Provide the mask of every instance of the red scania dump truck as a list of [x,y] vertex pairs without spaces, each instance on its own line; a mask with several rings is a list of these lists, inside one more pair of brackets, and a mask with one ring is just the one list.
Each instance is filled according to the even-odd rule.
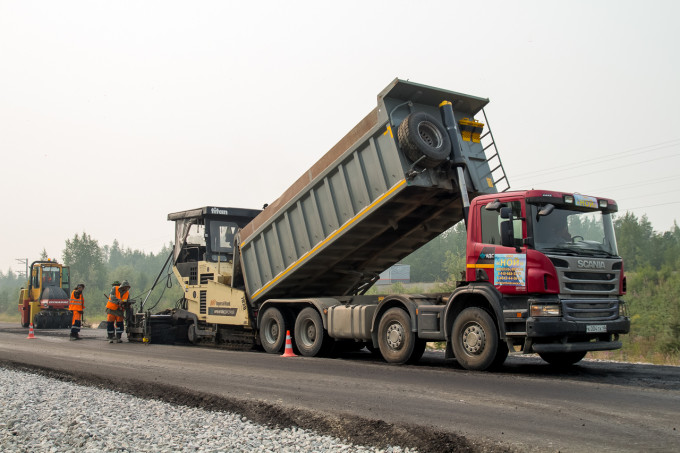
[[[446,357],[454,357],[467,370],[487,370],[501,365],[511,349],[538,354],[550,363],[563,365],[578,362],[588,351],[620,349],[619,335],[628,333],[630,325],[621,296],[626,292],[623,265],[617,251],[611,215],[618,210],[613,199],[539,190],[511,192],[483,108],[489,100],[396,79],[378,95],[378,106],[285,192],[262,211],[227,207],[206,207],[168,214],[176,229],[173,270],[185,293],[175,309],[159,314],[144,312],[144,303],[128,316],[128,338],[134,341],[201,343],[246,348],[258,345],[270,353],[281,353],[287,329],[293,332],[295,348],[304,356],[320,356],[338,346],[370,349],[392,363],[413,363],[421,357],[428,341],[446,342]],[[366,295],[380,273],[460,221],[467,225],[467,249],[465,277],[451,294]]]

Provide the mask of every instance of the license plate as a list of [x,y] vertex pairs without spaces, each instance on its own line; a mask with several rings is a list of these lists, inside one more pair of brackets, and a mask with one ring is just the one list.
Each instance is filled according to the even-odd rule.
[[586,332],[589,333],[603,333],[607,332],[607,326],[605,325],[587,325],[586,328]]

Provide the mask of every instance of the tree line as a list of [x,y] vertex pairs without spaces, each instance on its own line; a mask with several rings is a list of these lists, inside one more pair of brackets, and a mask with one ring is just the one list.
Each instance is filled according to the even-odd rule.
[[[113,244],[100,246],[97,240],[85,233],[66,239],[64,248],[59,257],[49,254],[44,248],[40,256],[28,261],[52,259],[70,268],[70,281],[72,289],[79,283],[85,284],[86,288],[84,292],[86,308],[85,313],[86,321],[102,320],[105,316],[105,305],[113,283],[127,280],[131,283],[130,297],[138,301],[147,298],[147,308],[155,304],[158,309],[173,306],[176,301],[182,297],[182,293],[167,267],[162,269],[164,264],[172,250],[172,244],[166,245],[156,254],[121,247],[118,241],[114,240]],[[4,318],[18,317],[18,308],[19,290],[27,284],[26,277],[10,269],[6,272],[0,272],[0,312],[5,314]],[[163,274],[156,288],[149,294],[149,290],[163,269]]]

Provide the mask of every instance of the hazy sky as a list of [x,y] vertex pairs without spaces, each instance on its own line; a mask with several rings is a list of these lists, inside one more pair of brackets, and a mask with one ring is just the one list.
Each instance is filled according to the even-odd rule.
[[15,259],[37,260],[43,248],[60,261],[65,240],[85,231],[103,246],[118,240],[122,246],[156,253],[173,239],[173,225],[165,219],[168,213],[207,205],[259,208],[276,198],[376,105],[376,95],[396,77],[491,99],[486,111],[512,188],[545,188],[615,198],[621,210],[647,216],[657,231],[667,231],[680,216],[680,87],[680,1],[476,1],[210,1],[60,1],[0,0],[0,131],[2,219],[0,223],[0,271],[24,269]]

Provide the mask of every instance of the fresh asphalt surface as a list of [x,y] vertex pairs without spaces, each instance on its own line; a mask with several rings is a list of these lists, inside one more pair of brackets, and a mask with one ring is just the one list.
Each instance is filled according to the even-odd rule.
[[[265,421],[284,424],[300,422],[308,414],[329,419],[319,425],[322,430],[333,431],[329,426],[346,423],[348,435],[362,436],[360,426],[351,428],[351,420],[374,421],[375,430],[406,427],[412,432],[422,429],[429,438],[438,433],[463,439],[457,448],[448,443],[429,447],[463,451],[599,451],[603,452],[680,451],[680,367],[672,367],[585,360],[565,371],[556,369],[533,356],[511,355],[501,370],[493,373],[465,371],[453,360],[445,360],[441,352],[427,351],[419,364],[404,366],[388,365],[365,351],[332,358],[285,358],[260,352],[244,352],[189,346],[147,345],[136,343],[108,344],[103,330],[83,329],[83,341],[68,342],[68,330],[36,330],[36,339],[27,339],[28,330],[13,324],[0,323],[0,365],[41,370],[61,377],[66,376],[86,385],[110,385],[151,398],[159,395],[148,389],[174,387],[178,394],[186,391],[189,396],[172,400],[183,404],[188,398],[227,402],[207,407],[230,407],[258,420],[258,412],[276,413],[280,419],[261,417]],[[425,444],[414,441],[413,445],[427,451]],[[286,416],[286,410],[298,415]]]

